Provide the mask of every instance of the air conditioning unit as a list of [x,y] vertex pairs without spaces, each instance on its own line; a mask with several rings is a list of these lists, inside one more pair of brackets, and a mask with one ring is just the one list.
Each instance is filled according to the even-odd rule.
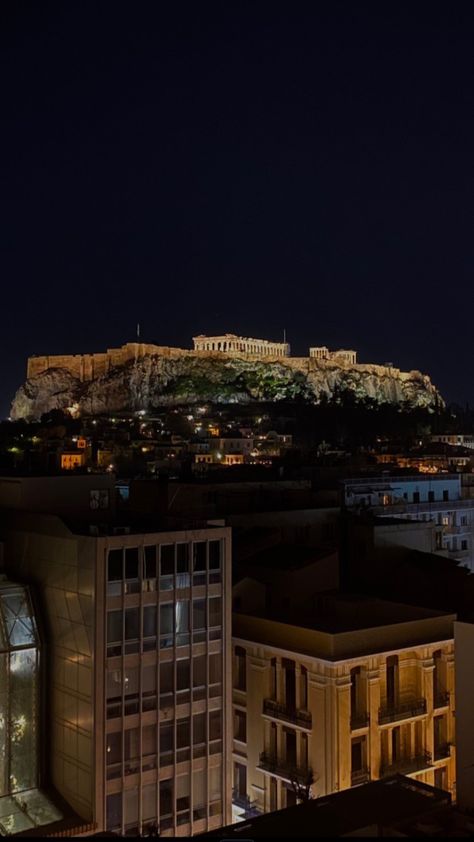
[[89,534],[92,536],[99,536],[99,527],[96,525],[90,525],[89,528]]

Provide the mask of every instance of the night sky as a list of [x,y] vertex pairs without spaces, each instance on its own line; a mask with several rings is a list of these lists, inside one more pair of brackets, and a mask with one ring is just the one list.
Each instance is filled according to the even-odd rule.
[[472,377],[474,154],[474,9],[472,4],[377,3],[239,2],[34,2],[16,2],[1,4],[0,36],[2,67],[1,247],[0,414],[7,415],[11,398],[24,377],[27,355],[98,351],[132,340],[139,320],[144,340],[190,347],[192,334],[229,332],[280,340],[285,328],[294,353],[306,353],[309,344],[358,349],[360,361],[391,362],[404,369],[418,368],[430,374],[448,400],[474,401]]

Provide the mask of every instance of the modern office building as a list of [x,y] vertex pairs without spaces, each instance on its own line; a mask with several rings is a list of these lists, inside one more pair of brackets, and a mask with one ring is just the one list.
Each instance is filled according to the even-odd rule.
[[233,617],[234,674],[233,704],[234,710],[234,819],[291,806],[311,791],[314,796],[324,796],[365,782],[400,773],[453,793],[455,780],[454,741],[454,672],[453,615],[380,600],[353,596],[318,594],[312,611],[268,612],[263,597],[260,607],[255,605],[247,612],[244,604]]
[[145,833],[148,826],[157,825],[161,836],[187,836],[230,822],[231,764],[227,736],[231,731],[231,606],[230,529],[206,526],[191,528],[99,524],[45,513],[37,514],[11,509],[2,516],[1,529],[5,545],[5,566],[34,589],[43,609],[47,648],[46,723],[49,735],[47,757],[51,783],[73,810],[99,832],[108,830],[123,834]]

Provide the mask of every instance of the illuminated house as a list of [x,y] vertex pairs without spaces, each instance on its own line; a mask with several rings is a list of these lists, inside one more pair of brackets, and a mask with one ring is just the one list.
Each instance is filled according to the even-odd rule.
[[11,582],[3,574],[0,578],[0,835],[10,835],[48,825],[62,819],[62,815],[38,787],[39,781],[39,738],[40,668],[40,644],[33,610],[27,587]]

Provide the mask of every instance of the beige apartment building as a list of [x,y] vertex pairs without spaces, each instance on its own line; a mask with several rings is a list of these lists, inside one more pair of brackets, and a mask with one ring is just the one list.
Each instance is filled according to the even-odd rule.
[[399,773],[455,793],[454,676],[453,615],[372,599],[325,595],[310,618],[294,616],[285,621],[272,619],[264,610],[233,614],[234,684],[233,809],[234,819],[253,816],[256,811],[268,812],[294,804],[311,781],[312,795],[321,796]]
[[1,528],[5,549],[5,566],[22,581],[28,582],[42,609],[47,667],[45,719],[49,781],[76,813],[96,831],[112,830],[121,835],[146,833],[149,826],[157,825],[161,836],[187,836],[221,826],[231,821],[230,750],[226,735],[231,732],[231,585],[230,530],[226,528],[155,529],[94,525],[46,514],[10,511],[2,516]]

